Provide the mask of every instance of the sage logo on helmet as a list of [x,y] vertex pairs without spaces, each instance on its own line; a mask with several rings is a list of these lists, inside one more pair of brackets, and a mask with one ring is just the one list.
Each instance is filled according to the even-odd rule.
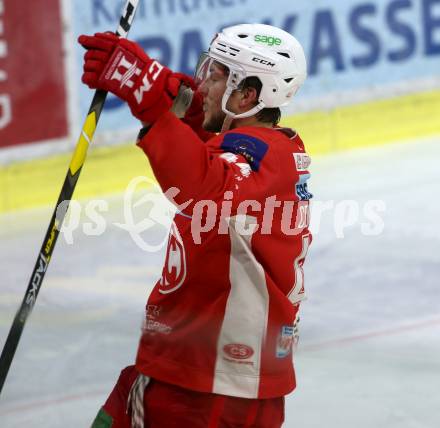
[[281,45],[282,40],[279,38],[270,36],[262,35],[255,35],[254,39],[256,42],[266,44],[270,46],[277,45],[277,46]]

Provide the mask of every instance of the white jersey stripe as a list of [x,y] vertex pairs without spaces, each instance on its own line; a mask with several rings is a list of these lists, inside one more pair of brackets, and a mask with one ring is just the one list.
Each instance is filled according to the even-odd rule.
[[229,219],[229,233],[231,242],[230,265],[230,280],[231,288],[226,305],[224,318],[217,345],[217,353],[214,378],[213,393],[250,398],[257,398],[260,384],[261,355],[266,333],[268,318],[269,296],[266,283],[264,269],[256,259],[251,248],[252,234],[236,233],[247,228],[251,230],[255,229],[256,219],[248,216],[237,216]]

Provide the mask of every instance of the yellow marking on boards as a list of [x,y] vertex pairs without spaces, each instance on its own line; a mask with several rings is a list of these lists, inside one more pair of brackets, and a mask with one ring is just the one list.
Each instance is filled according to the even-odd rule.
[[[329,111],[317,111],[296,115],[283,119],[282,124],[296,129],[305,143],[307,151],[313,156],[344,150],[375,145],[383,145],[391,142],[417,139],[440,134],[440,90],[438,90],[356,105],[336,108]],[[13,163],[0,167],[0,213],[42,206],[55,206],[65,175],[70,155],[64,154],[41,159]],[[92,145],[74,195],[76,199],[84,199],[123,192],[132,178],[141,175],[153,178],[153,173],[143,152],[132,143],[131,144],[101,147]]]
[[[4,166],[0,166],[0,213],[38,207],[49,206],[54,208],[64,180],[69,163],[70,154],[62,154],[40,159],[14,163]],[[84,165],[73,198],[81,200],[123,192],[134,177],[142,175],[154,179],[148,160],[143,152],[133,143],[115,146],[105,146],[91,145],[87,159]]]
[[339,107],[328,111],[315,111],[291,116],[282,120],[282,125],[296,129],[304,142],[306,149],[312,156],[369,146],[377,146],[399,141],[412,140],[435,135],[440,135],[440,91],[427,92],[402,96],[390,99],[378,100],[350,106]]
[[81,167],[84,163],[86,156],[88,148],[96,128],[96,115],[94,111],[87,116],[84,124],[74,153],[71,160],[69,168],[72,175],[74,175]]

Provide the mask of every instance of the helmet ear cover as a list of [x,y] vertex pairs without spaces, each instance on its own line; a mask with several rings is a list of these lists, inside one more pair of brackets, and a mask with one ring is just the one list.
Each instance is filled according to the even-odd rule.
[[[279,107],[266,107],[260,111],[256,115],[257,119],[261,122],[265,123],[269,123],[274,126],[278,124],[281,118],[281,111]],[[244,91],[251,88],[256,91],[257,99],[258,101],[260,96],[262,88],[262,83],[260,79],[256,76],[249,76],[239,83],[238,91]]]

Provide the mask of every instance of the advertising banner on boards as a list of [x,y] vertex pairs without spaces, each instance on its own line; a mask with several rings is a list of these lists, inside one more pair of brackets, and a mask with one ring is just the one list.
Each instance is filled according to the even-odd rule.
[[[306,1],[277,0],[270,2],[263,0],[140,0],[139,9],[129,37],[140,43],[149,54],[174,70],[192,74],[200,52],[206,50],[214,34],[222,28],[233,24],[258,22],[276,25],[296,36],[304,46],[308,63],[309,78],[298,94],[289,112],[295,113],[295,105],[304,110],[309,110],[321,105],[323,98],[330,104],[338,105],[344,92],[350,98],[358,94],[387,93],[399,84],[411,92],[411,85],[440,76],[440,0],[335,0],[331,2],[326,0]],[[116,26],[123,2],[118,0],[74,0],[73,5],[73,31],[75,35],[100,31],[113,30]],[[138,125],[126,107],[110,96],[100,126],[100,130],[117,130]],[[78,90],[80,95],[81,113],[85,115],[91,98],[91,92],[78,81]],[[77,45],[75,54],[77,63],[81,65],[83,50]]]
[[34,0],[26,2],[18,2],[14,0],[0,0],[0,148],[39,141],[66,137],[68,130],[65,67],[62,43],[63,38],[59,0]]

